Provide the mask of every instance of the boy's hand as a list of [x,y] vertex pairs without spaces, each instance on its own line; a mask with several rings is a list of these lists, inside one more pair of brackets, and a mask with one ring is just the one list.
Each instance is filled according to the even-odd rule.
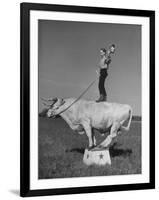
[[100,76],[100,74],[98,70],[96,70],[97,75]]

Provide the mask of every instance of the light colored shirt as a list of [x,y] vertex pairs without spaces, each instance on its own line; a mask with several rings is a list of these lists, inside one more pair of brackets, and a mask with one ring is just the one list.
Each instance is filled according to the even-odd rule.
[[109,56],[104,56],[100,59],[99,63],[99,67],[103,69],[104,68],[108,69],[109,65],[111,61],[111,57]]

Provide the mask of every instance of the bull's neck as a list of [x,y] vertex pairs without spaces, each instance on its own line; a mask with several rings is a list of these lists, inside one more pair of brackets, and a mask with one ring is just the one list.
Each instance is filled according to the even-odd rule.
[[65,100],[66,102],[67,103],[63,105],[65,105],[62,110],[61,110],[59,114],[66,122],[71,123],[71,115],[73,111],[72,108],[73,110],[72,106],[72,103],[77,99],[75,99],[71,98],[73,99],[67,99]]
[[69,110],[67,110],[60,114],[60,116],[69,124],[71,124],[71,121],[69,116],[71,115],[68,115],[72,112]]

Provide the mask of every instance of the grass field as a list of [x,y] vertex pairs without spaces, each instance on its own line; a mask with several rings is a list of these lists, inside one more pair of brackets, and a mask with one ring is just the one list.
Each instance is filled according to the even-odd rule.
[[[82,162],[84,150],[88,145],[88,140],[86,135],[80,135],[70,129],[64,120],[60,118],[55,119],[51,119],[40,117],[39,118],[39,179],[56,178],[74,177],[95,176],[111,175],[132,174],[137,174],[141,173],[141,122],[134,121],[132,122],[130,131],[127,133],[122,133],[113,143],[110,149],[110,153],[112,162],[112,166],[87,166]],[[96,134],[97,142],[99,142],[104,139],[99,133],[94,133]]]

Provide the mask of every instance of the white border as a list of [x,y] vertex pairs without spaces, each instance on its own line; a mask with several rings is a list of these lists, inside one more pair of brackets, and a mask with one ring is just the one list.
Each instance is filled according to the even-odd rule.
[[[90,186],[109,185],[139,183],[149,183],[149,18],[147,17],[118,16],[114,15],[87,14],[80,13],[75,13],[57,12],[35,11],[31,11],[30,14],[30,189],[42,189],[65,188],[73,187]],[[113,23],[126,24],[135,24],[142,25],[142,98],[142,118],[142,174],[136,175],[123,175],[113,176],[91,177],[76,178],[52,179],[38,180],[38,21],[39,19],[72,21],[93,22]]]

